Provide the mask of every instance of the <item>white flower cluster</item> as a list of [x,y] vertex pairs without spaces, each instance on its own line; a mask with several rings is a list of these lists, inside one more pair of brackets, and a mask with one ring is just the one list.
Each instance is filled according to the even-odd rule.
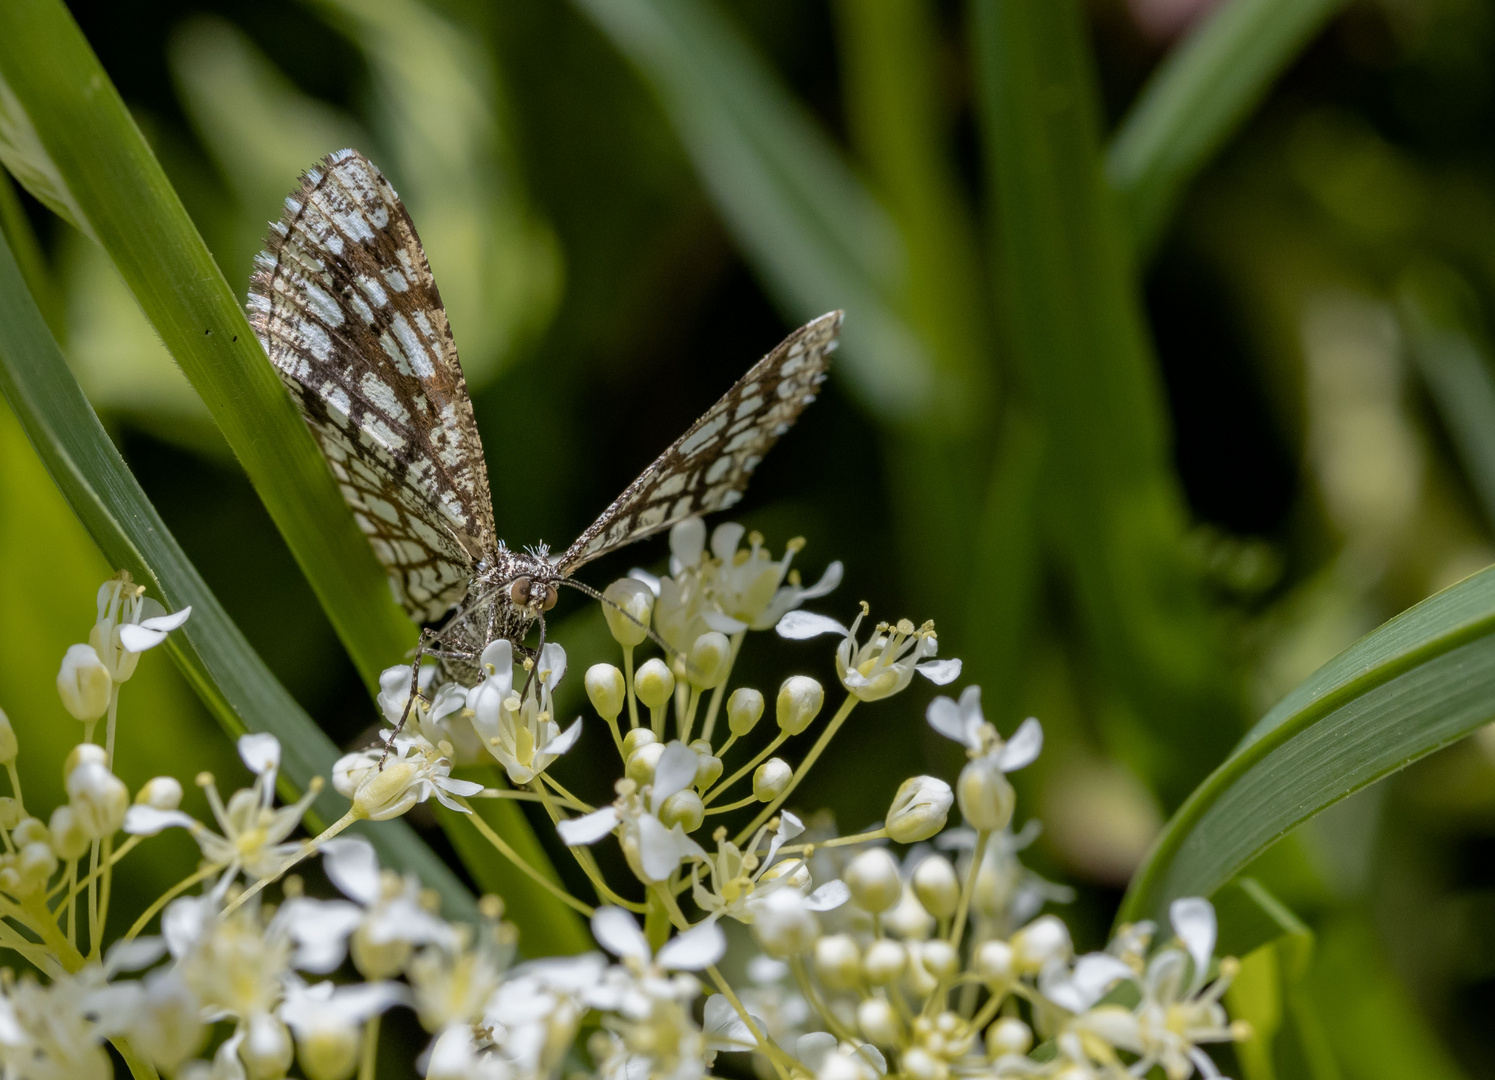
[[[869,622],[866,604],[848,626],[798,607],[837,585],[839,563],[808,589],[789,567],[800,541],[774,560],[759,536],[689,521],[672,531],[670,576],[634,575],[606,589],[602,608],[623,662],[592,664],[582,683],[619,756],[610,802],[591,805],[551,775],[581,736],[584,720],[561,724],[554,711],[567,653],[552,641],[533,654],[502,640],[485,649],[476,685],[440,682],[432,669],[393,668],[381,679],[382,745],[340,758],[330,779],[352,808],[315,838],[294,838],[318,785],[290,805],[276,806],[281,746],[263,733],[238,741],[253,783],[223,799],[212,777],[199,776],[212,821],[188,815],[176,780],[152,779],[134,799],[111,770],[114,703],[138,656],[187,617],[156,612],[125,576],[105,585],[91,645],[71,649],[58,683],[65,704],[89,726],[67,765],[68,802],[43,823],[22,808],[15,733],[0,713],[0,749],[14,792],[0,807],[0,941],[32,966],[18,978],[0,971],[0,1076],[41,1080],[110,1075],[109,1042],[137,1076],[160,1074],[194,1080],[338,1080],[375,1075],[384,1012],[411,1009],[428,1038],[408,1054],[426,1080],[542,1080],[587,1072],[607,1080],[698,1080],[713,1074],[719,1054],[745,1054],[762,1080],[1123,1079],[1159,1070],[1170,1080],[1219,1075],[1204,1046],[1244,1037],[1219,1002],[1238,965],[1214,958],[1215,914],[1205,899],[1176,900],[1165,942],[1151,923],[1124,927],[1108,950],[1077,955],[1065,922],[1042,908],[1070,894],[1024,869],[1017,856],[1038,832],[1035,822],[1013,831],[1017,797],[1008,776],[1040,755],[1043,730],[1030,718],[1006,739],[983,717],[978,688],[928,704],[927,723],[967,752],[957,781],[913,775],[892,792],[882,824],[840,837],[828,812],[800,815],[785,807],[859,704],[890,700],[922,677],[941,686],[960,677],[960,661],[940,657],[933,624]],[[600,952],[516,962],[520,945],[497,897],[483,897],[476,926],[443,920],[435,894],[379,865],[367,840],[339,832],[360,819],[372,828],[429,798],[470,815],[472,798],[532,800],[547,814],[591,889],[564,901],[587,915]],[[124,935],[105,948],[112,868],[147,836],[184,828],[203,854],[198,869],[147,906]],[[825,720],[826,688],[812,676],[791,675],[771,694],[731,682],[747,634],[771,628],[790,641],[836,634],[831,666],[844,695]],[[288,869],[315,853],[338,897],[314,899]],[[497,766],[509,786],[490,788],[450,775],[454,765]],[[516,869],[557,888],[474,815],[470,819]],[[623,878],[609,881],[596,847],[614,842]],[[93,722],[111,717],[107,746],[92,743]],[[636,657],[651,637],[669,646],[664,657]]]

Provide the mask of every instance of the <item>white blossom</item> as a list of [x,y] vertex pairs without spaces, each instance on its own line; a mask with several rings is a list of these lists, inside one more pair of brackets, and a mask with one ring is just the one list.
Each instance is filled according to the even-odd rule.
[[527,680],[523,668],[516,677],[531,684],[522,700],[514,684],[516,679],[510,642],[500,639],[484,650],[484,661],[494,672],[471,690],[466,699],[473,713],[472,724],[486,750],[503,765],[512,785],[526,785],[575,744],[581,733],[581,719],[577,719],[563,733],[553,717],[553,692],[566,672],[566,654],[559,644],[547,643],[541,650],[534,678]]
[[907,619],[894,624],[879,623],[866,643],[858,643],[857,633],[869,610],[866,603],[849,628],[826,616],[804,611],[790,611],[779,620],[776,629],[781,636],[798,641],[832,632],[843,637],[836,651],[837,673],[844,687],[862,702],[880,700],[906,689],[916,671],[938,685],[944,685],[959,677],[962,665],[958,659],[935,660],[938,645],[932,622],[917,628]]

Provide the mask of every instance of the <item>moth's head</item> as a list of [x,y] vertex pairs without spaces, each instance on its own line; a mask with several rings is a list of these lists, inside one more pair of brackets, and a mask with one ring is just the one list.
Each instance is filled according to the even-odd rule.
[[554,607],[557,601],[558,595],[556,586],[550,581],[538,576],[522,576],[515,579],[509,586],[509,599],[514,606],[528,609],[533,612],[548,611]]

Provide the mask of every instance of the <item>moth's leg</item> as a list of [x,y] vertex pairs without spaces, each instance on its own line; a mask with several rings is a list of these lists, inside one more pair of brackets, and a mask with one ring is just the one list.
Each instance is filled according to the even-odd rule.
[[430,628],[422,628],[412,664],[410,686],[406,702],[397,725],[386,741],[384,750],[379,759],[378,768],[381,773],[387,759],[394,740],[402,731],[412,707],[419,696],[419,682],[420,666],[429,646],[434,644],[439,638],[438,633]]

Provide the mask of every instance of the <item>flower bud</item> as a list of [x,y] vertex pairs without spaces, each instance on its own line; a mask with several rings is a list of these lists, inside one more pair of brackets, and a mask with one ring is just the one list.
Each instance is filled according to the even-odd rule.
[[0,796],[0,829],[13,829],[22,816],[22,808],[13,796]]
[[629,758],[625,770],[625,775],[641,787],[651,783],[659,762],[665,752],[665,744],[655,741],[644,744]]
[[922,943],[919,949],[919,961],[927,972],[939,979],[949,979],[959,972],[960,958],[958,953],[948,942],[937,939]]
[[1028,1025],[1019,1018],[1010,1016],[1001,1018],[987,1029],[985,1037],[988,1055],[994,1059],[1006,1055],[1025,1055],[1032,1046],[1032,1032]]
[[933,994],[939,986],[939,979],[922,963],[922,950],[932,942],[910,942],[906,944],[909,960],[903,981],[916,997],[925,998]]
[[58,866],[58,860],[50,845],[43,841],[36,841],[23,846],[18,854],[16,865],[19,878],[18,889],[23,894],[31,894],[42,891]]
[[654,735],[653,731],[647,728],[635,728],[628,731],[623,738],[623,755],[625,760],[630,758],[644,746],[658,742],[658,737]]
[[913,875],[913,887],[920,902],[930,914],[941,919],[952,917],[958,906],[961,887],[959,879],[953,866],[947,858],[939,854],[931,854],[920,862]]
[[615,721],[626,704],[626,684],[622,672],[612,664],[600,663],[591,666],[585,674],[584,683],[588,698],[599,716],[609,721]]
[[746,735],[754,728],[766,709],[762,693],[749,687],[738,687],[729,697],[726,705],[728,726],[731,733],[739,737]]
[[973,959],[973,970],[990,984],[1012,978],[1014,974],[1014,960],[1012,947],[1005,941],[995,939],[982,942],[976,949]]
[[675,793],[665,800],[659,811],[660,820],[667,828],[679,823],[686,833],[694,832],[704,821],[705,808],[701,796],[694,788],[686,788]]
[[957,780],[957,792],[960,810],[966,824],[980,832],[994,832],[1003,829],[1012,818],[1016,798],[1014,790],[1002,772],[979,761],[972,761],[964,767]]
[[256,1013],[250,1017],[247,1034],[238,1050],[252,1080],[278,1080],[286,1075],[292,1062],[294,1049],[290,1033],[281,1021],[268,1013]]
[[819,925],[814,914],[806,907],[804,898],[798,891],[788,888],[779,888],[770,893],[764,900],[753,905],[754,920],[752,925],[754,936],[769,955],[780,958],[787,958],[802,955],[813,947],[819,935]]
[[404,971],[413,951],[413,945],[401,937],[389,937],[381,933],[376,935],[376,927],[370,927],[370,920],[364,920],[350,937],[350,954],[357,971],[369,981],[394,978]]
[[863,958],[863,970],[869,983],[875,986],[887,985],[896,980],[903,972],[907,963],[907,953],[900,943],[887,939],[880,939],[873,942],[867,949]]
[[901,1032],[901,1027],[896,1011],[885,999],[875,997],[866,999],[858,1005],[856,1012],[857,1024],[864,1037],[874,1044],[885,1046],[897,1045]]
[[923,906],[912,888],[905,888],[899,903],[883,916],[884,926],[907,941],[918,941],[930,937],[936,929],[935,920]]
[[103,747],[92,743],[82,743],[75,746],[64,761],[63,774],[65,780],[68,775],[80,765],[87,763],[91,763],[103,765],[107,763],[107,754]]
[[91,840],[83,830],[76,815],[70,806],[63,804],[54,809],[49,822],[50,841],[54,851],[59,858],[71,861],[82,857],[90,848]]
[[107,712],[113,684],[112,676],[92,646],[84,644],[70,646],[65,655],[56,680],[57,690],[66,709],[74,718],[83,721],[95,721]]
[[713,755],[710,743],[704,739],[697,739],[690,744],[691,748],[697,752],[697,770],[694,786],[700,791],[705,792],[722,776],[723,764],[720,758]]
[[666,664],[657,658],[652,658],[640,666],[635,676],[635,690],[639,699],[651,709],[664,706],[670,699],[675,687],[675,677]]
[[759,766],[753,775],[753,793],[759,802],[770,803],[787,789],[793,777],[793,769],[781,758],[771,758]]
[[15,761],[18,754],[18,740],[13,728],[4,710],[0,708],[0,765],[7,765]]
[[916,776],[906,780],[900,785],[886,816],[886,827],[890,838],[899,843],[914,843],[931,838],[944,828],[954,799],[950,786],[942,780],[928,776]]
[[633,578],[624,578],[614,581],[602,593],[607,601],[602,605],[604,616],[611,634],[618,643],[626,647],[634,647],[647,640],[655,597],[647,585]]
[[860,950],[855,940],[847,934],[839,934],[821,938],[816,942],[814,954],[815,969],[822,983],[831,990],[844,991],[855,989],[859,981],[861,973],[861,959]]
[[65,785],[71,807],[81,829],[91,840],[98,840],[111,835],[122,826],[130,801],[127,787],[100,762],[86,761],[69,772]]
[[898,864],[886,849],[872,848],[862,852],[852,859],[844,872],[843,879],[850,891],[853,901],[871,914],[880,914],[892,907],[902,898],[902,886]]
[[[421,772],[416,765],[407,761],[388,760],[383,769],[371,768],[364,773],[352,796],[354,817],[375,820],[386,820],[402,815],[419,800],[419,789],[414,785]],[[335,764],[333,772],[339,771]]]
[[328,1022],[317,1024],[309,1030],[302,1030],[297,1041],[297,1058],[308,1080],[346,1080],[353,1075],[358,1063],[360,1026],[346,1019],[329,1017]]
[[143,1000],[129,1031],[130,1039],[164,1074],[179,1075],[178,1068],[200,1048],[207,1031],[199,1016],[200,1004],[175,969],[158,969],[143,980]]
[[729,672],[731,656],[731,644],[726,635],[716,631],[709,631],[700,635],[691,647],[687,660],[687,677],[691,684],[701,690],[711,690],[724,682]]
[[17,823],[14,827],[12,839],[19,846],[39,842],[46,843],[49,839],[49,831],[47,825],[37,818],[28,816]]
[[147,805],[160,810],[175,810],[179,808],[183,797],[183,790],[179,781],[172,777],[158,776],[147,782],[137,793],[135,800],[136,805]]
[[804,731],[818,714],[824,704],[824,692],[820,683],[811,677],[803,676],[791,676],[782,684],[776,703],[776,717],[779,728],[787,735],[796,735]]
[[917,1046],[905,1051],[900,1060],[901,1072],[911,1080],[947,1080],[949,1073],[948,1065],[933,1054]]
[[1015,970],[1022,974],[1036,973],[1052,960],[1064,960],[1072,954],[1072,944],[1067,926],[1055,915],[1044,915],[1034,920],[1013,935],[1010,942]]

